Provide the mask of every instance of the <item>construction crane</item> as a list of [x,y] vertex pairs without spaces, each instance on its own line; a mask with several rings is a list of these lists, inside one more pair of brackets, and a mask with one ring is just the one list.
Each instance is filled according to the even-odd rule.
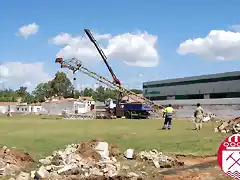
[[100,75],[95,72],[91,71],[85,67],[83,65],[81,61],[75,58],[68,59],[64,60],[63,58],[56,58],[55,63],[59,63],[61,66],[61,68],[67,68],[73,72],[73,73],[77,73],[75,72],[79,71],[87,75],[104,84],[108,87],[122,93],[122,94],[127,95],[132,95],[134,100],[139,101],[139,99],[146,101],[144,102],[150,105],[155,105],[158,107],[160,106],[156,104],[152,101],[129,90],[125,88],[120,86],[114,82],[111,81],[104,77]]
[[119,86],[121,86],[120,80],[117,78],[109,64],[108,64],[106,55],[105,55],[103,51],[99,45],[96,40],[93,36],[90,30],[88,29],[84,29],[84,30],[88,37],[95,46],[103,60],[108,69],[110,73],[113,78],[114,82]]
[[[147,110],[148,112],[147,107],[143,107],[143,104],[139,106],[135,104],[129,104],[122,106],[121,104],[121,100],[124,94],[125,95],[132,95],[132,98],[137,102],[138,102],[140,98],[142,100],[147,104],[149,108],[154,108],[152,109],[156,110],[155,107],[161,108],[160,107],[160,106],[156,104],[152,101],[129,90],[121,86],[121,82],[120,81],[116,76],[107,61],[107,58],[103,51],[93,36],[90,30],[88,29],[84,29],[85,32],[90,40],[94,45],[98,51],[109,71],[113,79],[113,82],[102,76],[84,67],[81,61],[75,58],[64,60],[62,59],[64,58],[56,58],[55,62],[61,64],[61,68],[67,68],[74,72],[79,71],[89,76],[106,85],[106,86],[119,92],[119,96],[117,102],[116,107],[113,113],[114,114],[118,117],[122,117],[123,113],[127,114],[124,116],[132,117],[132,114],[134,114],[138,117],[142,116],[143,117],[147,117],[148,115]],[[124,107],[126,111],[124,113]]]

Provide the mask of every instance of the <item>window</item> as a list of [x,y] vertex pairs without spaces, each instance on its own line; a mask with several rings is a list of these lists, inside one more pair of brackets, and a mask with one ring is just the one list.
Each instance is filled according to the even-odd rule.
[[204,99],[204,95],[202,94],[192,94],[188,95],[176,95],[175,98],[176,100],[187,99]]
[[[236,98],[240,97],[240,92],[229,92],[227,93],[213,93],[209,94],[211,100],[212,99],[229,98]],[[179,100],[196,99],[204,99],[204,94],[189,94],[187,95],[175,95],[175,100]],[[167,96],[153,96],[155,97],[150,97],[150,100],[154,101],[159,100],[167,100]]]
[[19,111],[19,107],[17,107],[17,111]]
[[167,97],[165,96],[156,96],[152,97],[150,97],[148,98],[152,101],[159,100],[167,100]]
[[240,80],[240,75],[236,76],[232,76],[216,78],[206,79],[193,80],[185,81],[175,82],[167,83],[157,84],[147,85],[143,85],[143,88],[147,88],[162,87],[170,86],[185,85],[192,84],[207,83],[223,81],[227,81]]
[[25,108],[25,111],[27,111],[27,108]]

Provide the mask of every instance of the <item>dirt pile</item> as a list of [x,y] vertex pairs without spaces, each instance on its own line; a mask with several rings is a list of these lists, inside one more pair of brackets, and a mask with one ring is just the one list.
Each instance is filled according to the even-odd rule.
[[228,121],[226,121],[222,123],[217,127],[213,130],[216,132],[227,133],[234,133],[232,134],[240,133],[240,117],[237,117]]
[[8,176],[13,175],[17,172],[20,171],[21,168],[23,168],[30,163],[33,163],[34,161],[29,154],[21,152],[19,152],[14,149],[8,148],[6,146],[2,148],[0,148],[0,176]]

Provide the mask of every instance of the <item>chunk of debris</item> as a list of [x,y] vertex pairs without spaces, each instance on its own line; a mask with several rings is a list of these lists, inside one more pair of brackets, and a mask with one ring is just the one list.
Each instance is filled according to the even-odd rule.
[[127,176],[130,177],[139,177],[139,175],[133,172],[129,172]]
[[37,172],[36,171],[35,177],[37,177],[39,179],[44,179],[49,177],[49,173],[44,166],[41,166]]
[[214,121],[219,122],[223,120],[223,119],[217,116],[216,114],[210,112],[205,114],[204,113],[203,122]]
[[182,166],[185,164],[182,162],[180,162],[175,159],[174,159],[171,157],[164,155],[160,152],[154,149],[155,150],[147,151],[143,151],[139,153],[140,158],[143,160],[152,162],[155,167],[158,168],[169,168],[177,166]]
[[17,176],[16,180],[29,180],[30,178],[30,174],[25,172],[22,172]]
[[128,149],[124,152],[124,156],[128,159],[133,159],[134,155],[134,149]]
[[240,133],[240,117],[236,117],[236,118],[230,120],[226,122],[226,121],[220,124],[218,127],[214,128],[214,132],[229,133],[234,133],[232,134]]

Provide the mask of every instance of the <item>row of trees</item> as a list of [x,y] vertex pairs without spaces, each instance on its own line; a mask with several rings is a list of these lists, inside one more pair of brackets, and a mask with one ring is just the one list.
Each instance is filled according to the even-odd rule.
[[[17,90],[15,91],[11,89],[1,90],[0,91],[0,102],[14,102],[20,100],[21,102],[32,103],[41,102],[45,101],[45,98],[49,98],[56,95],[58,96],[62,96],[65,98],[77,98],[80,96],[92,96],[94,100],[103,101],[108,98],[112,98],[113,99],[117,98],[118,94],[119,93],[109,88],[105,88],[102,86],[100,86],[94,90],[94,89],[90,88],[86,88],[82,91],[75,90],[73,85],[72,83],[64,72],[58,72],[55,74],[55,78],[50,81],[43,83],[38,84],[32,93],[27,92],[27,87],[21,87]],[[142,90],[132,89],[135,93],[142,93]]]

